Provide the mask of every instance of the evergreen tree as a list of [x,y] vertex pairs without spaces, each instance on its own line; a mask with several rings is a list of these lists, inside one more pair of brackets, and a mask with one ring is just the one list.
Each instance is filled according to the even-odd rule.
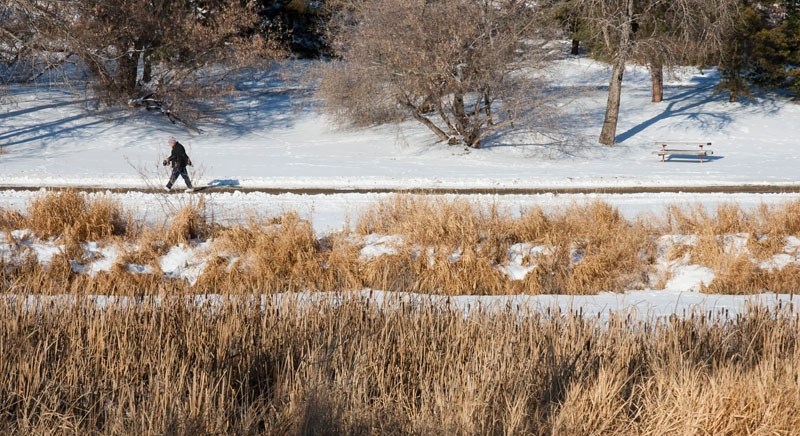
[[789,87],[796,95],[800,95],[800,0],[785,0],[786,12],[786,20],[784,24],[784,33],[787,45],[787,67],[786,71],[789,79]]
[[324,38],[325,2],[320,0],[259,0],[259,14],[263,20],[265,29],[271,34],[275,35],[290,52],[297,56],[308,58],[316,58],[329,52]]
[[744,1],[739,6],[739,19],[736,27],[730,36],[729,43],[721,53],[720,70],[722,77],[719,89],[730,92],[730,101],[735,101],[744,95],[749,95],[751,85],[767,89],[784,89],[800,96],[800,0],[786,0],[781,2],[771,3]]

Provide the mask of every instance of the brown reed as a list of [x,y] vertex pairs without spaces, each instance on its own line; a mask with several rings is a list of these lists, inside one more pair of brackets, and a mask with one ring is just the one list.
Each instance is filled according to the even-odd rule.
[[800,424],[796,411],[800,404],[800,325],[796,314],[759,308],[731,317],[704,314],[673,320],[638,320],[629,316],[613,317],[605,322],[558,311],[474,310],[469,314],[436,304],[395,302],[384,310],[358,299],[304,303],[297,301],[269,302],[262,307],[242,297],[211,306],[175,299],[129,301],[99,309],[90,302],[73,304],[62,300],[34,309],[5,298],[0,305],[0,431],[6,434],[373,434],[758,434],[791,434]]

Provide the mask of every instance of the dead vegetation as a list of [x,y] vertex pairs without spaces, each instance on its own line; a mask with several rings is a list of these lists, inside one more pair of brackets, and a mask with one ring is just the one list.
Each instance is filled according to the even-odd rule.
[[360,300],[306,304],[285,300],[260,307],[242,299],[227,300],[211,308],[168,299],[157,305],[144,300],[134,307],[60,303],[35,311],[7,298],[0,306],[0,429],[4,434],[82,433],[93,434],[476,434],[713,434],[792,433],[800,424],[796,411],[800,404],[800,357],[798,345],[800,326],[795,315],[755,308],[733,319],[699,316],[680,321],[637,321],[630,317],[613,318],[606,324],[565,313],[476,312],[469,315],[429,303],[382,310]]
[[43,238],[66,237],[79,241],[102,240],[112,236],[119,236],[125,234],[130,221],[124,218],[120,205],[110,200],[102,198],[88,202],[82,194],[72,190],[58,191],[36,198],[29,207],[24,219],[21,224]]
[[[187,293],[236,294],[371,289],[451,295],[584,294],[664,287],[674,270],[682,265],[699,265],[712,270],[715,278],[701,289],[711,293],[745,294],[769,291],[793,294],[800,281],[800,220],[796,219],[800,202],[745,211],[735,205],[724,205],[712,212],[699,207],[669,207],[662,218],[625,219],[613,206],[600,202],[570,205],[554,211],[534,208],[515,214],[493,206],[422,196],[397,196],[375,205],[356,220],[353,226],[320,238],[308,221],[293,213],[223,228],[209,217],[204,199],[186,204],[161,226],[145,226],[135,222],[116,203],[104,197],[91,197],[72,191],[46,193],[33,201],[26,211],[0,211],[3,292],[23,288],[46,294],[81,293],[140,295]],[[162,270],[164,257],[177,247],[190,251],[202,244],[205,250],[192,254],[197,277],[189,282]],[[113,247],[116,257],[105,267],[91,267],[102,255],[98,247]],[[58,251],[42,261],[32,245],[46,243]]]

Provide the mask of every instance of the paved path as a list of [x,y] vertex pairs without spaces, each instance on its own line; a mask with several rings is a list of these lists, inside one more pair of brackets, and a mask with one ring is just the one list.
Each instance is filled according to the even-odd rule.
[[[616,194],[658,193],[800,193],[800,184],[796,185],[730,185],[708,186],[667,186],[655,187],[651,186],[633,187],[579,187],[557,188],[429,188],[409,189],[377,188],[261,188],[234,186],[206,186],[197,188],[196,193],[227,192],[240,192],[247,193],[258,192],[277,195],[286,193],[316,195],[354,193],[358,194],[381,193],[444,194],[465,194],[527,195],[546,194],[586,194],[593,193]],[[71,189],[84,192],[107,192],[120,193],[131,192],[154,193],[166,193],[163,189],[147,188],[106,188],[87,186],[46,186],[50,190],[62,190]],[[38,186],[0,186],[0,190],[37,191],[43,188]],[[170,192],[176,194],[185,192],[181,187]]]

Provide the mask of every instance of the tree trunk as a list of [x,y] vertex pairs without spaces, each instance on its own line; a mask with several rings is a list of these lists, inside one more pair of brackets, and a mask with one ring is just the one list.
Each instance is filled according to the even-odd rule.
[[[455,92],[453,98],[453,113],[455,120],[455,124],[464,144],[472,148],[479,148],[481,135],[479,123],[467,113],[466,106],[464,100],[464,95],[459,92]],[[479,110],[480,104],[479,100],[476,104],[476,110]]]
[[571,48],[571,55],[578,55],[579,53],[580,41],[577,39],[572,39]]
[[431,130],[436,136],[440,140],[449,142],[450,136],[429,119],[420,113],[420,110],[415,106],[409,102],[405,102],[406,107],[410,110],[413,118],[420,122]]
[[117,71],[115,79],[115,87],[120,94],[121,95],[131,95],[136,88],[137,79],[138,53],[134,51],[131,53],[126,53],[119,57],[118,62]]
[[492,107],[492,102],[488,94],[489,93],[484,93],[484,102],[485,106],[484,110],[486,115],[487,121],[487,125],[491,127],[492,126],[494,125]]
[[144,45],[142,52],[142,60],[143,66],[142,83],[149,83],[152,79],[152,61],[150,56],[152,51],[149,45]]
[[650,70],[652,89],[652,102],[658,103],[663,101],[663,64],[657,61],[650,64]]
[[607,103],[604,120],[599,140],[600,143],[606,145],[614,145],[616,137],[616,131],[618,120],[620,107],[621,93],[621,89],[625,64],[624,58],[620,57],[613,67],[611,80],[609,86]]
[[469,127],[469,120],[466,111],[463,94],[456,92],[453,96],[453,113],[455,118],[456,126],[459,132],[464,137]]
[[465,137],[464,140],[465,145],[471,148],[475,148],[476,149],[480,148],[481,144],[481,137],[479,129],[471,129]]
[[632,48],[634,33],[634,0],[627,0],[626,9],[626,16],[621,31],[619,44],[617,49],[616,58],[612,70],[612,76],[610,81],[605,116],[599,140],[600,143],[606,145],[613,145],[616,140],[616,131],[619,115],[621,96],[622,81],[627,58]]

